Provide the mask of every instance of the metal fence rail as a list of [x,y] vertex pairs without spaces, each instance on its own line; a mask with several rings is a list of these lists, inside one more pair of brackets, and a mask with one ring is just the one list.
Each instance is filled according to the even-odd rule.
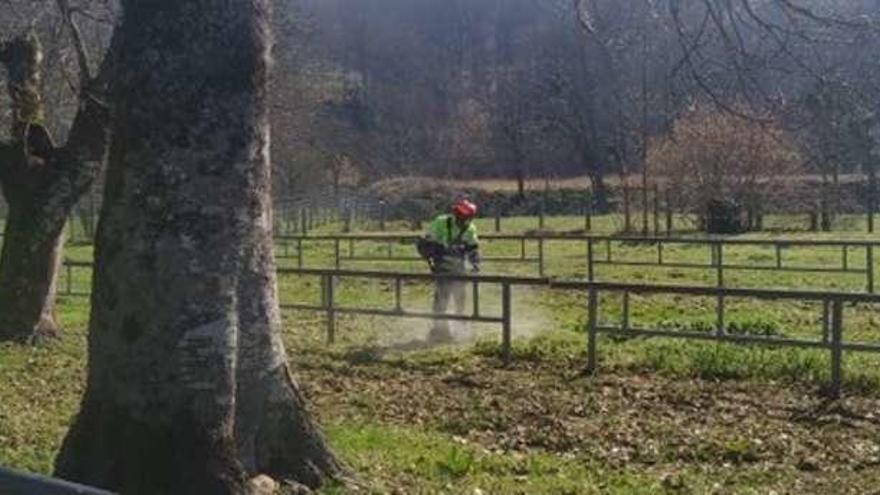
[[[585,247],[586,281],[597,281],[596,266],[635,266],[714,270],[719,284],[723,286],[724,271],[772,271],[802,273],[864,274],[866,292],[875,293],[874,247],[880,246],[880,241],[804,240],[783,240],[706,238],[634,237],[553,234],[529,235],[489,234],[480,237],[487,241],[514,241],[520,244],[519,256],[485,257],[485,261],[536,264],[539,277],[545,276],[546,258],[546,242],[582,243]],[[375,261],[402,262],[420,260],[416,256],[395,254],[392,246],[413,244],[419,236],[410,234],[384,235],[342,235],[278,236],[275,241],[281,244],[280,258],[296,258],[298,268],[305,268],[304,244],[309,242],[332,243],[334,268],[342,268],[344,262]],[[785,262],[784,251],[792,247],[815,248],[839,248],[841,264],[832,266],[795,265]],[[773,247],[775,256],[772,264],[749,264],[725,262],[725,247]],[[708,251],[707,263],[670,261],[664,249],[670,245],[705,246]],[[614,256],[614,244],[654,246],[657,254],[653,259],[637,261]],[[360,242],[380,243],[386,245],[382,255],[356,255],[356,244]],[[855,267],[852,261],[854,251],[861,251],[864,258],[864,267]],[[527,243],[536,244],[537,256],[527,256]],[[600,246],[604,246],[604,257],[598,253]]]
[[[392,236],[346,236],[278,236],[274,239],[280,246],[278,257],[282,259],[297,259],[297,268],[305,268],[304,243],[309,242],[333,243],[333,259],[335,268],[342,268],[343,262],[403,262],[422,261],[419,256],[394,254],[394,245],[412,246],[415,251],[415,243],[419,237],[414,235]],[[527,239],[521,239],[519,256],[489,256],[483,257],[484,261],[499,263],[519,263],[536,264],[539,268],[539,272],[543,274],[544,259],[543,252],[543,244],[539,245],[537,256],[527,256]],[[383,243],[384,247],[382,254],[358,254],[356,247],[357,242]]]
[[0,494],[5,495],[112,495],[114,493],[96,488],[36,474],[13,471],[0,467]]

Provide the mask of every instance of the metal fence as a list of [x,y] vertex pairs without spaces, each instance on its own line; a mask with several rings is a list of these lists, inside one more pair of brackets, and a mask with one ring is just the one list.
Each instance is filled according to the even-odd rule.
[[[327,337],[328,344],[336,341],[336,315],[347,314],[458,321],[481,323],[496,323],[501,325],[502,333],[502,353],[505,360],[510,358],[512,313],[511,302],[511,287],[515,285],[520,286],[548,286],[550,281],[546,279],[521,277],[417,274],[413,273],[315,269],[290,269],[278,268],[278,276],[318,276],[321,281],[321,303],[317,305],[313,304],[281,304],[282,309],[322,311],[326,313]],[[435,283],[443,281],[456,281],[471,284],[472,311],[470,315],[411,311],[403,307],[402,292],[404,283],[409,282]],[[389,281],[393,283],[394,295],[391,306],[383,309],[359,307],[340,306],[337,301],[334,289],[341,278],[353,278]],[[489,284],[501,287],[501,308],[499,315],[489,315],[481,310],[481,287]]]
[[[595,282],[559,281],[542,278],[492,276],[446,276],[393,272],[322,269],[279,269],[279,275],[321,277],[321,304],[284,304],[285,309],[321,311],[326,314],[328,343],[335,341],[338,314],[374,315],[390,317],[439,319],[501,324],[501,355],[506,362],[511,356],[511,329],[513,324],[511,290],[515,287],[543,287],[549,290],[575,291],[585,294],[587,313],[587,354],[586,369],[591,372],[597,371],[597,334],[604,333],[627,337],[659,337],[722,342],[736,344],[758,344],[771,346],[822,349],[830,351],[830,395],[839,395],[841,388],[843,351],[880,353],[880,343],[844,341],[844,304],[879,304],[880,295],[791,290],[772,290]],[[779,301],[818,302],[822,307],[820,337],[815,340],[769,336],[737,334],[728,331],[726,301],[732,298]],[[715,298],[716,323],[714,332],[699,332],[662,328],[637,328],[630,325],[631,296],[636,295],[683,295]],[[472,314],[455,315],[413,312],[401,306],[402,285],[406,282],[435,282],[443,280],[456,280],[470,284],[473,303]],[[340,279],[378,279],[394,285],[394,297],[387,308],[381,309],[339,305],[334,294],[334,288]],[[621,321],[616,325],[600,325],[598,302],[600,294],[621,294],[623,303]],[[486,315],[481,312],[480,287],[489,284],[501,286],[501,315]]]
[[[485,260],[491,262],[524,263],[536,266],[538,276],[544,277],[547,263],[546,248],[549,242],[580,243],[584,248],[585,271],[584,278],[589,281],[597,281],[596,268],[600,266],[637,266],[710,270],[714,272],[717,286],[723,287],[726,271],[766,271],[863,275],[866,293],[875,293],[875,277],[874,248],[880,245],[880,241],[784,240],[760,240],[709,238],[634,237],[548,234],[530,235],[489,234],[480,237],[484,241],[513,241],[519,243],[519,255],[507,257],[487,256]],[[333,247],[333,267],[339,269],[346,263],[367,262],[395,262],[416,261],[420,259],[410,254],[401,255],[394,252],[394,245],[413,245],[419,236],[407,235],[346,235],[278,236],[279,257],[295,259],[298,268],[306,268],[304,245],[308,243],[331,243]],[[812,266],[792,264],[785,259],[785,251],[793,247],[808,248],[832,248],[840,251],[840,264],[832,266]],[[773,262],[769,264],[730,263],[725,261],[725,252],[733,247],[772,247],[774,255]],[[665,256],[667,246],[676,245],[705,246],[707,253],[706,262],[690,262],[674,261]],[[615,249],[624,245],[652,246],[656,253],[651,260],[634,260],[615,256]],[[379,254],[358,254],[357,245],[364,242],[384,244],[385,249]],[[863,264],[854,263],[854,257],[862,257]]]
[[[496,233],[502,231],[502,224],[512,217],[530,216],[535,219],[534,227],[543,231],[550,218],[558,216],[579,216],[583,218],[583,229],[588,232],[592,230],[594,207],[602,206],[601,214],[609,214],[615,225],[616,231],[628,234],[638,233],[670,236],[677,230],[698,228],[701,223],[694,212],[686,213],[684,205],[677,201],[673,189],[663,188],[655,183],[647,187],[624,184],[607,189],[605,203],[600,205],[589,188],[583,189],[545,186],[542,190],[529,189],[526,194],[530,199],[519,196],[514,199],[484,198],[486,217],[494,219]],[[787,215],[786,229],[795,228],[802,231],[832,231],[835,217],[845,215],[864,218],[867,232],[874,232],[874,204],[867,195],[867,190],[854,189],[846,192],[827,190],[828,185],[816,184],[801,191],[802,201],[788,206],[778,205],[768,208],[743,208],[749,228],[758,231],[777,228],[764,221],[765,215]],[[413,222],[413,217],[419,214],[408,207],[420,203],[431,211],[444,207],[441,202],[425,197],[424,192],[415,188],[404,206],[399,200],[388,205],[377,195],[369,195],[359,191],[345,191],[346,195],[358,197],[359,201],[337,201],[335,217],[345,224],[342,232],[352,232],[351,222],[343,220],[354,214],[361,219],[360,225],[384,231],[387,223],[394,221]],[[323,196],[312,194],[304,202],[300,199],[279,198],[279,202],[299,201],[308,210],[319,211],[331,195]],[[838,222],[837,230],[844,230],[847,222]],[[809,195],[814,191],[823,191],[817,196]],[[856,182],[849,182],[849,187],[853,187]],[[472,194],[480,194],[471,189]]]
[[[338,316],[347,314],[405,318],[434,319],[497,324],[501,326],[501,356],[505,361],[510,359],[513,318],[511,290],[518,287],[542,287],[547,289],[582,293],[585,297],[587,348],[586,369],[593,372],[597,369],[597,335],[602,333],[626,337],[660,337],[690,340],[714,341],[736,344],[754,344],[827,350],[830,354],[830,395],[840,395],[843,351],[880,353],[880,343],[844,340],[844,306],[863,304],[880,304],[880,294],[793,290],[780,290],[579,281],[561,281],[540,277],[441,275],[384,271],[278,268],[278,276],[317,277],[321,279],[319,304],[290,303],[282,305],[283,309],[317,311],[326,313],[326,339],[331,343],[336,340]],[[729,299],[745,299],[769,301],[815,302],[821,304],[820,327],[816,339],[736,334],[727,325]],[[715,300],[715,328],[711,333],[665,328],[638,328],[631,325],[631,295],[708,297]],[[404,284],[413,283],[431,284],[442,280],[463,282],[471,286],[472,310],[470,314],[438,314],[407,309],[401,301]],[[394,285],[393,298],[384,308],[342,305],[336,295],[336,287],[342,279],[380,280]],[[622,296],[621,320],[615,325],[600,324],[598,301],[601,294],[618,294]],[[501,308],[499,314],[488,314],[481,310],[481,288],[489,285],[501,287]],[[91,269],[91,264],[67,262],[67,269]],[[71,292],[69,284],[66,289],[69,295],[88,295],[83,292]]]

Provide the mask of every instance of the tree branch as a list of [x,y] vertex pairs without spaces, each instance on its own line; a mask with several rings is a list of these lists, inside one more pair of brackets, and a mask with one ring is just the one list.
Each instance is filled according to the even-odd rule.
[[57,5],[66,26],[70,32],[77,58],[80,74],[80,82],[81,88],[85,88],[92,79],[90,72],[89,58],[81,32],[78,26],[72,17],[72,12],[68,0],[56,0]]
[[75,117],[69,133],[68,139],[62,151],[65,157],[64,162],[69,162],[70,166],[79,167],[84,166],[84,162],[103,162],[109,140],[109,130],[110,110],[107,100],[113,69],[121,40],[115,29],[109,46],[97,74],[87,82],[81,90],[79,109]]
[[0,63],[6,66],[9,76],[8,89],[12,110],[12,121],[11,136],[14,144],[18,145],[23,156],[11,159],[7,167],[13,170],[8,173],[16,173],[28,164],[31,155],[44,159],[48,158],[54,150],[52,139],[44,125],[44,112],[40,81],[41,77],[42,49],[39,39],[31,33],[0,43]]
[[583,0],[573,0],[573,5],[578,23],[580,24],[584,31],[592,35],[596,35],[596,30],[593,24],[589,11],[583,5]]
[[670,3],[670,13],[673,20],[673,26],[675,30],[680,44],[684,52],[683,63],[689,70],[692,79],[697,86],[711,101],[716,107],[725,112],[754,122],[763,123],[769,122],[765,119],[757,118],[753,116],[745,114],[723,100],[705,79],[694,63],[693,56],[697,51],[688,45],[689,38],[683,27],[677,2]]
[[877,26],[873,23],[867,22],[863,23],[851,21],[833,17],[822,16],[816,13],[808,7],[800,6],[795,4],[789,0],[774,0],[779,4],[781,8],[801,17],[811,20],[823,26],[831,26],[842,27],[852,29],[862,29],[866,28],[876,30]]

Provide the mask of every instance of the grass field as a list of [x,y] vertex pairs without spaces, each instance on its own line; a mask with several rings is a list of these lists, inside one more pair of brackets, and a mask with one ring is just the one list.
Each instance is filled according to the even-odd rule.
[[[827,352],[687,342],[664,339],[600,339],[600,374],[584,377],[584,295],[532,289],[514,292],[514,362],[507,367],[499,361],[498,326],[477,324],[459,331],[468,337],[456,346],[402,351],[428,331],[427,321],[341,316],[338,343],[325,345],[323,315],[309,312],[285,312],[285,338],[294,370],[333,447],[373,493],[756,493],[874,493],[880,478],[880,358],[847,353],[845,364],[846,399],[825,402],[816,392],[829,380]],[[0,344],[0,465],[47,474],[84,387],[88,300],[62,297],[58,313],[66,331],[63,340],[42,349]],[[734,300],[728,323],[747,329],[790,336],[819,335],[818,305]],[[713,302],[702,298],[632,297],[633,325],[701,328],[714,322]],[[732,272],[731,286],[804,287],[861,290],[862,279],[849,275],[779,275],[773,272]],[[599,279],[673,283],[712,283],[711,271],[604,267]],[[343,280],[337,292],[341,304],[378,307],[390,305],[393,289],[386,284]],[[880,321],[875,307],[846,307],[844,328],[849,339],[880,341]],[[583,274],[583,246],[550,243],[548,272],[559,277]],[[285,276],[280,281],[282,301],[316,302],[319,284],[314,278]],[[794,249],[785,258],[799,264],[840,263],[838,253]],[[408,308],[428,308],[430,287],[407,284],[403,297]],[[331,265],[329,245],[315,245],[306,253],[307,266]],[[620,299],[609,295],[600,301],[603,320],[620,318]],[[359,263],[350,267],[422,270],[420,263]],[[670,259],[703,260],[705,251],[684,248],[669,251]],[[533,274],[533,267],[488,264],[486,272]],[[730,257],[755,261],[774,253],[746,247]],[[498,289],[486,286],[484,310],[498,311]],[[486,254],[514,254],[519,245],[489,243]],[[91,247],[71,246],[67,253],[71,259],[91,260]],[[88,273],[75,270],[72,286],[88,290]],[[647,248],[631,245],[620,252],[628,257],[648,256]],[[533,219],[516,219],[512,225],[526,231]],[[580,219],[555,219],[561,231]],[[346,493],[342,487],[327,487],[326,493]]]

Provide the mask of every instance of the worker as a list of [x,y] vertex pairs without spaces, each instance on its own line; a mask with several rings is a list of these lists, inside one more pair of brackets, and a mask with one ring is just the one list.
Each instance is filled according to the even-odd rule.
[[[480,272],[480,258],[477,231],[473,221],[477,213],[477,206],[469,200],[463,199],[455,202],[449,214],[441,214],[433,220],[426,235],[418,244],[419,252],[428,262],[432,272],[441,275],[465,275],[469,264],[474,272]],[[445,314],[450,300],[454,300],[455,314],[464,315],[466,300],[465,282],[458,280],[438,280],[435,287],[433,310],[434,314]],[[452,341],[448,320],[435,319],[430,333],[428,337],[431,342],[443,343]]]

